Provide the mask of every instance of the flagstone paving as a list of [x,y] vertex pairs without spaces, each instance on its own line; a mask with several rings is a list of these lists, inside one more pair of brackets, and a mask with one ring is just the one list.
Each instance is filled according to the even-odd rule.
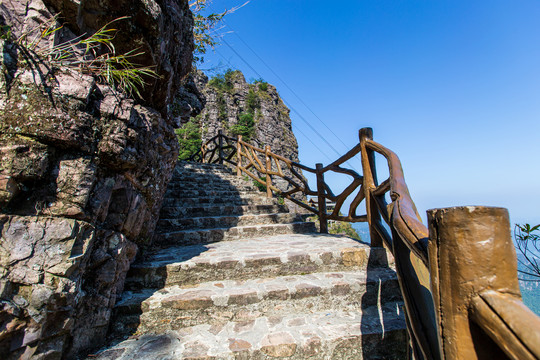
[[[90,358],[95,359],[268,359],[276,358],[297,359],[406,359],[407,345],[402,302],[392,260],[383,248],[370,248],[367,244],[342,236],[315,234],[313,224],[303,222],[301,218],[253,189],[250,183],[234,176],[225,167],[180,163],[176,171],[157,231],[157,247],[133,265],[126,280],[125,290],[115,307],[111,330],[111,344]],[[251,208],[241,204],[241,210],[227,205],[229,200],[211,200],[219,196],[230,197],[230,203],[249,201],[255,210],[257,200],[278,213],[266,213],[260,217],[262,225],[256,221],[258,215],[244,212]],[[198,206],[193,191],[198,191],[206,203],[203,207]],[[189,201],[182,205],[182,188],[189,189]],[[168,233],[184,231],[183,235],[173,240]],[[198,236],[190,237],[185,234],[197,227]],[[274,225],[282,230],[268,231]],[[217,223],[222,217],[226,226]],[[171,220],[172,213],[179,216]],[[205,212],[204,207],[214,208]]]

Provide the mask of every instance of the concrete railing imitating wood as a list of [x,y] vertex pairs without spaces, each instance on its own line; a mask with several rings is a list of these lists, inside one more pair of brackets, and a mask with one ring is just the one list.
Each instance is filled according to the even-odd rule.
[[[239,176],[244,174],[265,185],[269,198],[275,193],[318,215],[321,232],[327,232],[327,221],[368,222],[372,247],[385,246],[393,255],[404,301],[411,356],[418,359],[540,359],[540,319],[522,303],[518,284],[516,256],[511,237],[508,213],[506,209],[485,207],[460,207],[428,211],[429,230],[422,222],[406,185],[400,161],[395,153],[374,141],[371,128],[362,128],[359,133],[359,143],[337,160],[326,166],[318,163],[314,169],[272,153],[269,146],[260,149],[242,140],[219,134],[206,142],[190,160],[211,163],[228,163],[235,167]],[[328,171],[352,176],[352,182],[337,196],[325,181],[325,175]],[[379,183],[375,165],[375,154],[383,155],[387,162],[390,177]],[[342,166],[346,161],[360,155],[363,175]],[[317,205],[305,203],[294,197],[296,193],[318,197]],[[272,184],[272,177],[280,177],[288,183],[287,190],[282,190]],[[312,189],[302,174],[303,170],[316,176],[316,189]],[[358,206],[365,200],[366,214],[357,214]],[[331,212],[326,211],[326,201],[336,203]],[[345,202],[352,195],[348,211],[342,209]],[[388,193],[391,203],[385,201]]]

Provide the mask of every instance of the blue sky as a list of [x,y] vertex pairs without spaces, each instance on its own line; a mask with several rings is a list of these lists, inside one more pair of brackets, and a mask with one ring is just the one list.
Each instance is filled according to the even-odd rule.
[[[208,54],[202,68],[214,68],[220,64],[242,70],[247,79],[261,77],[276,87],[292,111],[293,128],[299,143],[301,162],[309,166],[319,162],[327,164],[338,156],[302,119],[307,120],[341,155],[358,142],[357,131],[363,127],[373,127],[375,140],[396,152],[401,159],[410,191],[421,214],[430,208],[460,205],[481,205],[502,206],[509,209],[512,222],[540,223],[540,36],[540,0],[501,1],[365,0],[332,2],[292,0],[286,1],[253,0],[248,4],[226,18],[224,43]],[[244,1],[214,1],[210,8],[215,11],[230,8]],[[331,179],[338,188],[343,180]],[[360,170],[359,161],[350,164]]]

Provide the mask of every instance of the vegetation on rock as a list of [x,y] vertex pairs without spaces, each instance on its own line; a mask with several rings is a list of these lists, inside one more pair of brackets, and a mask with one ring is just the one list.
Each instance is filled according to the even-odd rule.
[[253,84],[257,84],[258,90],[261,91],[266,92],[268,89],[268,83],[261,78],[254,80]]
[[[360,236],[357,232],[352,226],[351,223],[346,222],[329,220],[327,224],[328,226],[328,233],[335,235],[343,235],[358,240],[362,240]],[[319,232],[319,225],[320,227],[319,219],[318,215],[314,215],[310,217],[309,216],[308,221],[314,222]]]
[[201,135],[200,128],[200,117],[198,116],[193,118],[192,118],[181,128],[175,130],[178,139],[179,145],[179,151],[178,160],[186,160],[200,149],[202,145]]
[[338,221],[329,221],[328,226],[328,230],[330,234],[333,234],[344,235],[357,240],[361,240],[360,236],[358,234],[354,228],[352,227],[351,223]]
[[219,93],[228,92],[230,93],[234,88],[234,80],[236,75],[242,74],[238,70],[234,70],[230,68],[222,73],[218,73],[209,80],[208,85],[216,89]]
[[237,124],[231,126],[231,133],[237,136],[242,134],[244,141],[249,141],[254,132],[254,123],[255,125],[253,113],[248,112],[240,114]]
[[145,86],[144,77],[159,77],[151,66],[141,66],[134,63],[133,59],[142,54],[136,49],[118,55],[112,42],[117,30],[109,27],[115,22],[126,19],[126,16],[116,19],[106,24],[92,35],[82,35],[68,41],[61,42],[49,47],[42,44],[62,28],[58,21],[60,15],[56,15],[38,27],[27,29],[20,37],[13,38],[9,25],[0,27],[0,38],[13,42],[21,50],[22,58],[31,69],[38,63],[45,62],[55,69],[64,68],[70,68],[95,77],[98,82],[105,83],[115,90],[120,90],[130,96],[141,96],[139,89]]

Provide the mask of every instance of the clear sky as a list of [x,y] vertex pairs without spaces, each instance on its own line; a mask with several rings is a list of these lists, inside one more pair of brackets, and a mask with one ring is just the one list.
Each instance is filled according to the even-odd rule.
[[[351,1],[253,0],[248,4],[226,18],[224,43],[208,54],[202,68],[207,69],[222,65],[243,71],[247,79],[262,78],[275,86],[291,109],[293,128],[298,140],[301,162],[309,166],[319,162],[327,164],[339,156],[303,121],[305,120],[341,154],[357,143],[359,128],[372,126],[375,140],[396,152],[401,159],[411,194],[422,216],[430,208],[460,205],[483,205],[502,206],[509,209],[512,222],[540,223],[540,0],[422,0],[357,0]],[[238,5],[244,1],[214,1],[210,9],[218,11]],[[354,161],[350,164],[360,170],[360,162]],[[332,179],[339,188],[343,181]]]

